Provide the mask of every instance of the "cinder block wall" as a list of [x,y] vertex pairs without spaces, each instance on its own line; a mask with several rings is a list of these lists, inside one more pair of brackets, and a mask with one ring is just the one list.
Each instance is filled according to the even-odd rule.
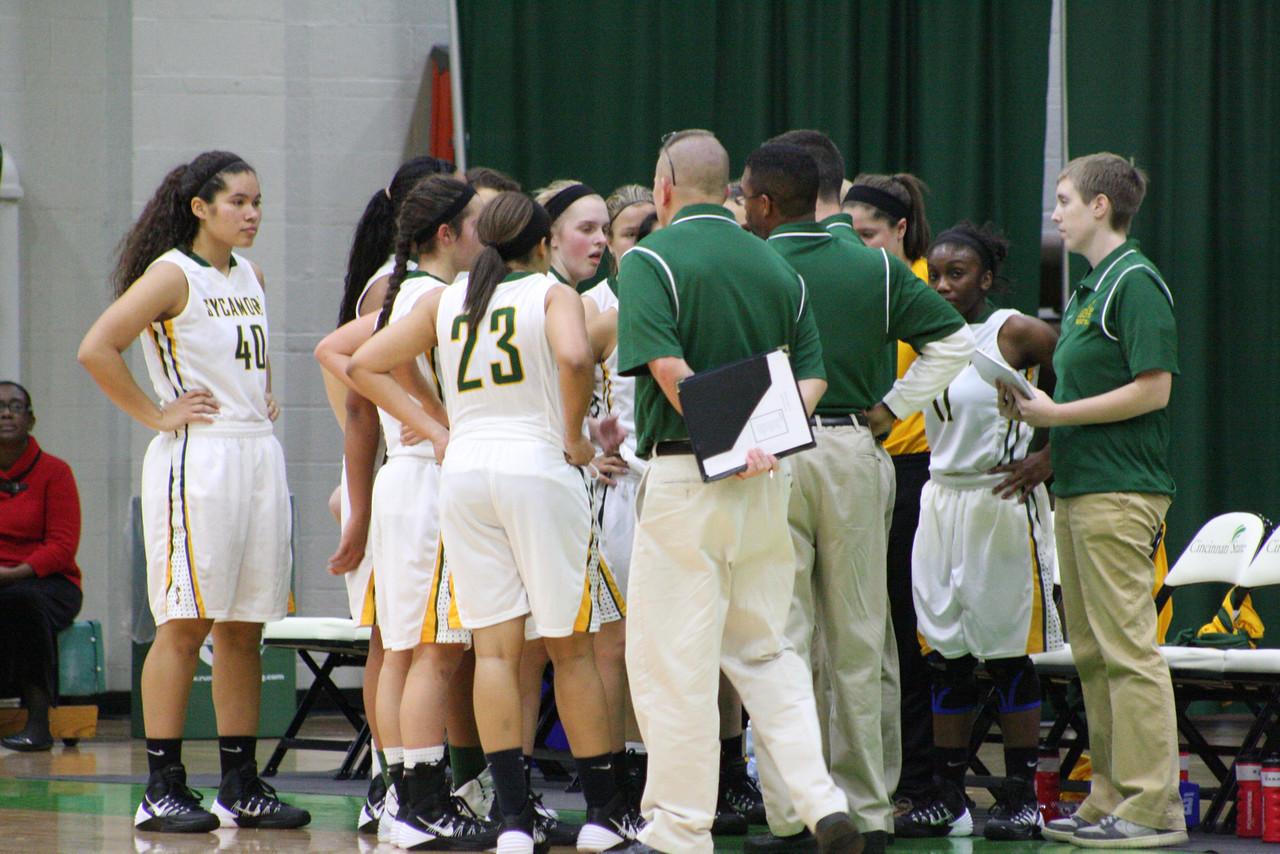
[[[84,527],[79,557],[85,576],[85,617],[102,620],[106,634],[109,690],[128,690],[132,598],[127,532],[129,497],[136,492],[147,432],[116,412],[74,361],[78,340],[109,299],[106,284],[115,245],[168,169],[208,148],[226,148],[242,154],[260,172],[265,204],[264,225],[250,256],[262,266],[267,280],[274,383],[284,411],[277,425],[300,515],[297,591],[302,614],[344,614],[344,583],[323,570],[338,534],[324,504],[337,479],[341,445],[310,350],[334,324],[351,230],[372,191],[384,185],[422,131],[411,127],[422,101],[428,52],[449,39],[446,0],[228,0],[214,4],[184,0],[73,0],[51,4],[0,0],[0,142],[18,162],[26,195],[20,210],[23,331],[21,378],[33,392],[42,446],[71,463],[81,490]],[[143,376],[141,357],[134,352],[133,367]]]

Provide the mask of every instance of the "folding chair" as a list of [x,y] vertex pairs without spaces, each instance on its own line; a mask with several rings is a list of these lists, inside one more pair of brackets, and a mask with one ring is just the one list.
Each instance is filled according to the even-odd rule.
[[[1236,700],[1249,706],[1254,716],[1253,722],[1235,753],[1237,763],[1241,754],[1254,752],[1263,742],[1268,748],[1275,743],[1271,736],[1275,726],[1280,723],[1280,649],[1232,649],[1225,652],[1224,677],[1232,687]],[[1270,535],[1241,575],[1238,586],[1248,589],[1280,584],[1280,528],[1276,528]],[[1204,822],[1208,827],[1217,827],[1222,812],[1236,797],[1235,765],[1234,761],[1230,774],[1210,803]],[[1232,824],[1236,811],[1233,804],[1221,823],[1224,828]]]
[[[1173,684],[1178,732],[1187,749],[1202,760],[1217,780],[1218,786],[1207,788],[1203,793],[1216,799],[1223,788],[1229,787],[1233,774],[1220,757],[1236,753],[1236,746],[1212,745],[1188,714],[1189,705],[1195,701],[1232,702],[1239,696],[1225,677],[1226,651],[1218,649],[1187,647],[1165,644],[1160,651],[1169,665]],[[1181,554],[1165,580],[1165,585],[1156,598],[1157,611],[1176,588],[1199,583],[1241,584],[1245,572],[1267,532],[1268,522],[1254,513],[1232,512],[1216,516],[1204,524]]]
[[[337,618],[288,617],[264,626],[263,645],[294,649],[313,675],[313,683],[301,700],[294,716],[262,772],[263,777],[275,775],[288,749],[339,751],[344,753],[344,758],[334,779],[348,779],[368,772],[370,732],[365,716],[347,701],[332,680],[332,672],[338,666],[364,666],[368,652],[371,628],[357,626],[352,620]],[[323,693],[337,706],[356,732],[351,740],[299,738],[298,733]],[[312,656],[316,653],[325,655],[320,663]]]

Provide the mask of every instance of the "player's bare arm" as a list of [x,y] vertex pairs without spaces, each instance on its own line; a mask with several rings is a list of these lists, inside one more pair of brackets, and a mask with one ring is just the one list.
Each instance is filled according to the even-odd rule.
[[594,448],[582,429],[594,387],[594,372],[595,360],[587,335],[584,306],[575,291],[563,285],[558,285],[548,290],[545,304],[546,314],[546,338],[558,365],[560,392],[564,417],[564,440],[566,457],[571,464],[581,466],[591,462],[595,455]]
[[162,408],[137,384],[122,355],[151,322],[175,318],[187,305],[188,287],[184,272],[174,264],[161,262],[155,264],[120,296],[93,324],[81,342],[77,358],[113,403],[146,427],[164,432],[171,431],[191,422],[211,422],[218,411],[218,403],[208,391],[190,390]]
[[[997,340],[1002,356],[1008,364],[1018,370],[1039,367],[1039,386],[1051,394],[1056,380],[1052,366],[1053,353],[1059,335],[1048,323],[1026,315],[1014,315],[1009,318],[1000,329]],[[1036,486],[1047,481],[1052,474],[1052,467],[1047,428],[1037,428],[1031,443],[1031,450],[1023,459],[992,468],[991,473],[1006,474],[1005,478],[993,488],[993,493],[1003,498],[1024,501]]]
[[347,368],[347,374],[359,392],[395,418],[429,439],[437,448],[437,460],[443,459],[442,449],[447,444],[448,430],[445,423],[429,415],[430,411],[443,413],[443,404],[434,390],[428,400],[416,401],[392,376],[393,369],[411,362],[424,352],[428,352],[438,344],[435,324],[442,289],[437,289],[421,298],[408,315],[369,338],[353,355]]

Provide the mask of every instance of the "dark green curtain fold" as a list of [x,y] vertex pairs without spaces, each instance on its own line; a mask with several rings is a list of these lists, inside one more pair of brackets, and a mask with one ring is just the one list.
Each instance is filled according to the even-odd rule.
[[745,155],[767,138],[790,128],[814,127],[828,132],[846,155],[849,178],[858,172],[912,171],[930,184],[929,217],[937,231],[962,218],[994,221],[1005,229],[1014,244],[1008,271],[1015,286],[1007,301],[1033,313],[1038,306],[1040,237],[1050,5],[1048,0],[822,2],[818,0],[639,0],[627,3],[580,0],[460,0],[461,36],[469,162],[508,170],[532,189],[558,177],[577,177],[605,192],[624,182],[650,183],[660,136],[674,129],[703,126],[718,133],[739,170]]
[[[1221,511],[1248,510],[1280,520],[1280,454],[1276,453],[1280,407],[1280,296],[1274,279],[1280,264],[1276,227],[1280,220],[1280,4],[1261,0],[1067,0],[1068,153],[1073,156],[1106,149],[1135,159],[1151,176],[1147,199],[1132,230],[1165,276],[1174,295],[1179,329],[1181,374],[1174,383],[1172,457],[1178,493],[1169,516],[1169,554],[1175,559],[1200,524]],[[1178,606],[1177,626],[1199,625],[1211,618],[1219,600],[1207,592]],[[1280,594],[1263,593],[1263,618],[1280,630]]]

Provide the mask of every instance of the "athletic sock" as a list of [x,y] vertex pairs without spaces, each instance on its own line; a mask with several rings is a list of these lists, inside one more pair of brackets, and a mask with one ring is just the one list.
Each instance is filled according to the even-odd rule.
[[742,759],[744,755],[744,739],[741,733],[736,736],[721,739],[721,760],[722,762],[738,759]]
[[256,761],[256,736],[218,736],[221,774],[225,776],[230,772]]
[[935,770],[940,778],[951,787],[964,791],[964,780],[968,764],[969,752],[967,747],[956,748],[935,746],[934,751]]
[[527,800],[530,789],[528,782],[528,767],[519,747],[485,754],[494,779],[495,797],[500,811],[504,818],[514,818],[521,813]]
[[1020,778],[1027,781],[1034,781],[1040,752],[1037,747],[1011,747],[1005,746],[1004,753],[1006,776]]
[[531,780],[532,776],[533,757],[529,754],[522,754],[522,759],[524,770],[524,778],[527,791],[532,789],[532,784]]
[[372,751],[371,758],[371,776],[385,775],[386,763],[385,756],[382,750],[376,748]]
[[615,780],[611,754],[607,753],[592,757],[574,758],[582,785],[583,796],[589,809],[606,806],[616,793],[618,788]]
[[452,783],[455,790],[481,775],[487,765],[483,749],[480,745],[470,746],[451,746],[449,748],[450,766],[452,770]]
[[404,760],[404,748],[400,746],[398,747],[388,747],[384,748],[384,758],[385,766],[389,769],[391,765],[399,764],[403,766]]
[[611,756],[614,775],[615,783],[618,788],[622,788],[628,785],[630,781],[628,756],[626,750],[615,751]]
[[161,770],[171,765],[181,763],[182,738],[170,739],[146,738],[146,743],[149,771],[154,772]]

